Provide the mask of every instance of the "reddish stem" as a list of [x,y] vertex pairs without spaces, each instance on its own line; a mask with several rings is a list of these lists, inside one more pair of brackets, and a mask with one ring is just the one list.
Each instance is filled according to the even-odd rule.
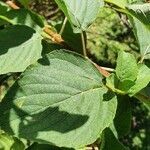
[[20,7],[16,5],[13,1],[9,0],[5,2],[7,3],[6,4],[13,9],[20,9]]

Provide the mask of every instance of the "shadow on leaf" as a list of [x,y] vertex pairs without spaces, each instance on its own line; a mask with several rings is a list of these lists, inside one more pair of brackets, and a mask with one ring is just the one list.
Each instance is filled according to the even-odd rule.
[[7,53],[9,49],[19,46],[27,41],[32,38],[32,37],[35,32],[34,30],[26,26],[22,26],[16,25],[17,26],[12,26],[0,31],[0,55]]
[[[31,103],[31,108],[28,104],[28,109],[25,108],[27,106],[22,107],[21,103],[21,99],[18,104],[14,103],[15,96],[19,86],[16,82],[3,100],[0,106],[0,125],[1,129],[10,134],[15,135],[19,137],[35,141],[39,141],[43,143],[48,143],[53,145],[54,144],[43,140],[38,137],[38,134],[44,132],[44,131],[48,131],[47,136],[53,132],[53,131],[61,133],[66,133],[76,129],[80,127],[87,122],[87,121],[89,117],[86,115],[75,114],[71,114],[62,110],[61,111],[59,107],[48,107],[45,109],[40,109],[37,111],[32,112],[32,105]],[[28,112],[24,111],[28,110]]]

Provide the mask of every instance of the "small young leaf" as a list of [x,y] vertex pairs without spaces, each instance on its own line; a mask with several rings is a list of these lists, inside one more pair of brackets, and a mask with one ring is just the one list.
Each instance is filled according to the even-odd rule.
[[58,5],[60,8],[64,13],[67,17],[71,24],[73,28],[75,33],[79,33],[86,30],[89,26],[96,18],[99,11],[100,7],[102,7],[104,4],[103,0],[55,0]]
[[41,56],[42,47],[41,42],[42,37],[31,28],[30,28],[26,26],[22,26],[16,25],[17,26],[12,26],[2,30],[0,30],[0,74],[5,74],[11,72],[21,72],[25,70],[27,66],[28,66],[31,64],[36,62]]
[[125,51],[120,51],[118,55],[117,64],[116,70],[116,74],[118,78],[121,82],[128,81],[126,80],[131,81],[135,81],[137,77],[138,72],[138,68],[137,63],[135,58],[132,54],[124,52]]
[[120,94],[125,94],[125,92],[120,90],[119,88],[118,90],[118,86],[120,82],[116,75],[113,73],[108,77],[106,79],[106,86],[114,92]]
[[0,133],[0,150],[24,150],[25,148],[24,144],[19,140],[17,138],[10,136],[5,133]]
[[129,90],[135,83],[135,81],[127,80],[122,81],[124,82],[119,82],[118,86],[118,90],[119,88],[120,90],[125,92],[127,94]]
[[92,143],[97,139],[102,131],[111,124],[116,113],[117,101],[114,94],[110,94],[102,82],[102,76],[94,65],[90,63],[87,59],[83,58],[79,55],[66,51],[58,50],[60,51],[54,51],[48,54],[36,65],[27,69],[22,75],[19,80],[15,83],[6,96],[0,106],[0,127],[11,134],[15,134],[16,137],[21,137],[42,143],[47,143],[62,147],[68,147],[79,148]]
[[109,77],[106,78],[106,86],[112,90],[113,92],[123,95],[127,94],[129,90],[134,84],[134,82],[129,80],[125,80],[122,82],[118,79],[116,75],[112,73]]
[[135,82],[134,86],[131,87],[128,93],[129,93],[130,96],[133,96],[134,95],[147,86],[150,81],[150,70],[146,65],[142,64],[139,65],[139,70],[138,74],[137,79]]

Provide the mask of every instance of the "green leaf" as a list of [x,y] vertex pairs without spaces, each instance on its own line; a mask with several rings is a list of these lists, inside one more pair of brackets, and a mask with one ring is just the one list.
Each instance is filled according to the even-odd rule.
[[130,150],[126,147],[121,143],[117,140],[112,131],[108,128],[106,128],[103,133],[102,138],[102,142],[100,146],[100,150]]
[[[118,8],[119,6],[119,10],[117,7],[117,10],[123,12],[132,17],[135,17],[136,18],[144,24],[149,26],[150,24],[150,7],[149,3],[143,3],[143,1],[141,0],[137,1],[139,0],[135,1],[131,0],[119,0],[121,1],[115,0],[105,0],[106,2],[116,5]],[[140,4],[137,2],[141,1],[141,3]],[[134,3],[136,4],[131,4]]]
[[125,9],[125,7],[128,3],[128,0],[118,0],[120,1],[116,0],[106,0],[104,1],[115,5],[121,8]]
[[0,150],[25,150],[25,147],[23,143],[19,140],[18,139],[8,135],[5,133],[0,133]]
[[41,42],[42,37],[32,29],[26,26],[22,26],[16,25],[17,26],[12,26],[0,31],[0,74],[5,74],[11,72],[21,72],[25,70],[27,66],[36,62],[41,56],[42,47]]
[[143,61],[145,59],[150,59],[150,39],[149,41],[150,37],[150,28],[145,25],[137,19],[135,18],[133,18],[131,22],[133,26],[135,35],[137,39],[140,49],[141,57],[141,61]]
[[146,3],[142,4],[135,4],[129,5],[126,7],[130,14],[139,20],[144,24],[150,26],[150,4],[149,3]]
[[120,51],[118,54],[116,70],[116,76],[115,74],[111,74],[106,80],[106,85],[113,91],[119,94],[121,94],[123,95],[128,93],[129,89],[133,86],[136,79],[137,79],[138,71],[138,66],[135,58],[132,54],[124,52],[125,51]]
[[99,11],[100,7],[102,7],[104,4],[103,0],[71,0],[55,0],[58,5],[60,8],[64,13],[67,17],[71,24],[73,28],[75,33],[79,33],[86,30],[89,26],[96,18]]
[[133,26],[135,33],[137,39],[140,47],[141,56],[142,62],[145,59],[150,59],[150,39],[149,41],[150,37],[150,7],[149,3],[144,3],[146,4],[137,4],[129,5],[127,8],[131,16],[132,15],[133,17],[131,22],[133,25]]
[[134,81],[126,80],[122,82],[119,82],[119,83],[117,88],[122,91],[126,94],[127,94],[130,89],[135,83]]
[[44,19],[39,15],[27,9],[20,9],[16,10],[11,10],[6,12],[5,14],[1,15],[0,14],[0,19],[1,19],[8,22],[9,23],[13,24],[14,25],[26,25],[36,30],[40,30],[43,26],[44,28]]
[[113,73],[108,77],[106,79],[106,86],[114,92],[118,94],[125,95],[127,94],[129,89],[134,85],[134,82],[130,81],[131,80],[126,80],[122,82],[120,82],[120,81],[114,73]]
[[116,74],[118,78],[121,82],[127,81],[131,82],[129,81],[135,81],[137,77],[138,72],[138,68],[137,63],[135,58],[132,54],[124,52],[125,51],[120,51],[118,55],[117,61]]
[[118,86],[120,82],[116,75],[113,73],[108,77],[106,79],[106,86],[114,92],[120,94],[125,95],[123,94],[127,94],[125,92],[119,89],[118,90]]
[[116,115],[113,122],[110,127],[116,137],[120,138],[126,135],[130,132],[131,126],[132,113],[131,110],[130,98],[127,96],[120,96],[120,94],[117,98],[118,100],[118,104],[117,108]]
[[136,93],[135,97],[146,105],[146,106],[150,111],[150,85],[149,85],[146,87],[137,94]]
[[15,134],[15,136],[40,142],[41,143],[47,143],[62,147],[68,147],[79,148],[92,143],[97,139],[102,131],[111,124],[116,113],[117,101],[114,94],[110,94],[102,82],[102,76],[93,64],[92,64],[86,59],[74,53],[68,51],[61,50],[57,51],[54,51],[48,54],[36,65],[27,69],[20,78],[14,85],[3,100],[2,104],[0,106],[0,127],[11,134]]
[[139,70],[138,74],[137,79],[135,82],[134,86],[131,87],[128,93],[129,93],[130,96],[132,96],[136,94],[141,90],[147,86],[149,84],[150,80],[150,70],[146,65],[142,64],[139,65]]

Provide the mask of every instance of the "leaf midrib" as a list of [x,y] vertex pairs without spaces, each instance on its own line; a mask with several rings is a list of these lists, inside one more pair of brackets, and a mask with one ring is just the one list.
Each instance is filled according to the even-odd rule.
[[[54,104],[50,105],[39,110],[34,112],[34,114],[32,114],[32,112],[29,113],[31,114],[26,114],[21,116],[22,117],[26,117],[26,116],[30,115],[34,115],[42,111],[43,111],[48,108],[52,106],[54,107],[59,104],[60,104],[65,101],[69,100],[69,99],[78,95],[83,94],[92,90],[98,90],[102,88],[104,86],[99,86],[101,87],[97,87],[93,89],[89,89],[85,91],[78,93],[63,100]],[[20,116],[19,115],[18,117],[12,120],[9,121],[11,122],[15,120],[18,120]],[[5,114],[5,113],[6,112],[2,113]],[[41,106],[40,104],[39,106]],[[6,111],[8,111],[7,109]],[[20,98],[19,97],[19,99],[20,99]],[[16,98],[16,100],[17,100],[17,99]],[[32,103],[32,105],[33,105],[33,104]],[[36,103],[36,105],[37,105],[37,104]],[[26,106],[27,106],[27,105],[26,104]],[[18,106],[17,105],[17,107],[18,107]],[[19,109],[20,109],[20,108],[19,107]],[[11,109],[10,108],[10,110],[11,110]]]
[[[91,89],[88,89],[84,91],[79,92],[64,99],[62,99],[62,100],[51,105],[49,105],[43,108],[39,111],[40,110],[36,111],[39,112],[37,111],[41,112],[41,110],[43,110],[52,106],[53,106],[53,107],[66,101],[70,99],[71,98],[72,98],[81,94],[84,94],[93,90],[94,92],[94,90],[98,90],[102,88],[102,86],[94,88]],[[31,96],[36,95],[43,95],[48,93],[42,93],[40,94],[34,94],[27,96],[20,97],[19,99]],[[33,105],[37,105],[39,104],[30,104]],[[39,105],[40,107],[41,105],[42,104]],[[27,104],[26,106],[28,106]],[[16,98],[16,100],[17,100],[17,99]],[[25,106],[25,105],[24,104],[24,106]],[[43,106],[44,106],[44,105],[43,104]]]

